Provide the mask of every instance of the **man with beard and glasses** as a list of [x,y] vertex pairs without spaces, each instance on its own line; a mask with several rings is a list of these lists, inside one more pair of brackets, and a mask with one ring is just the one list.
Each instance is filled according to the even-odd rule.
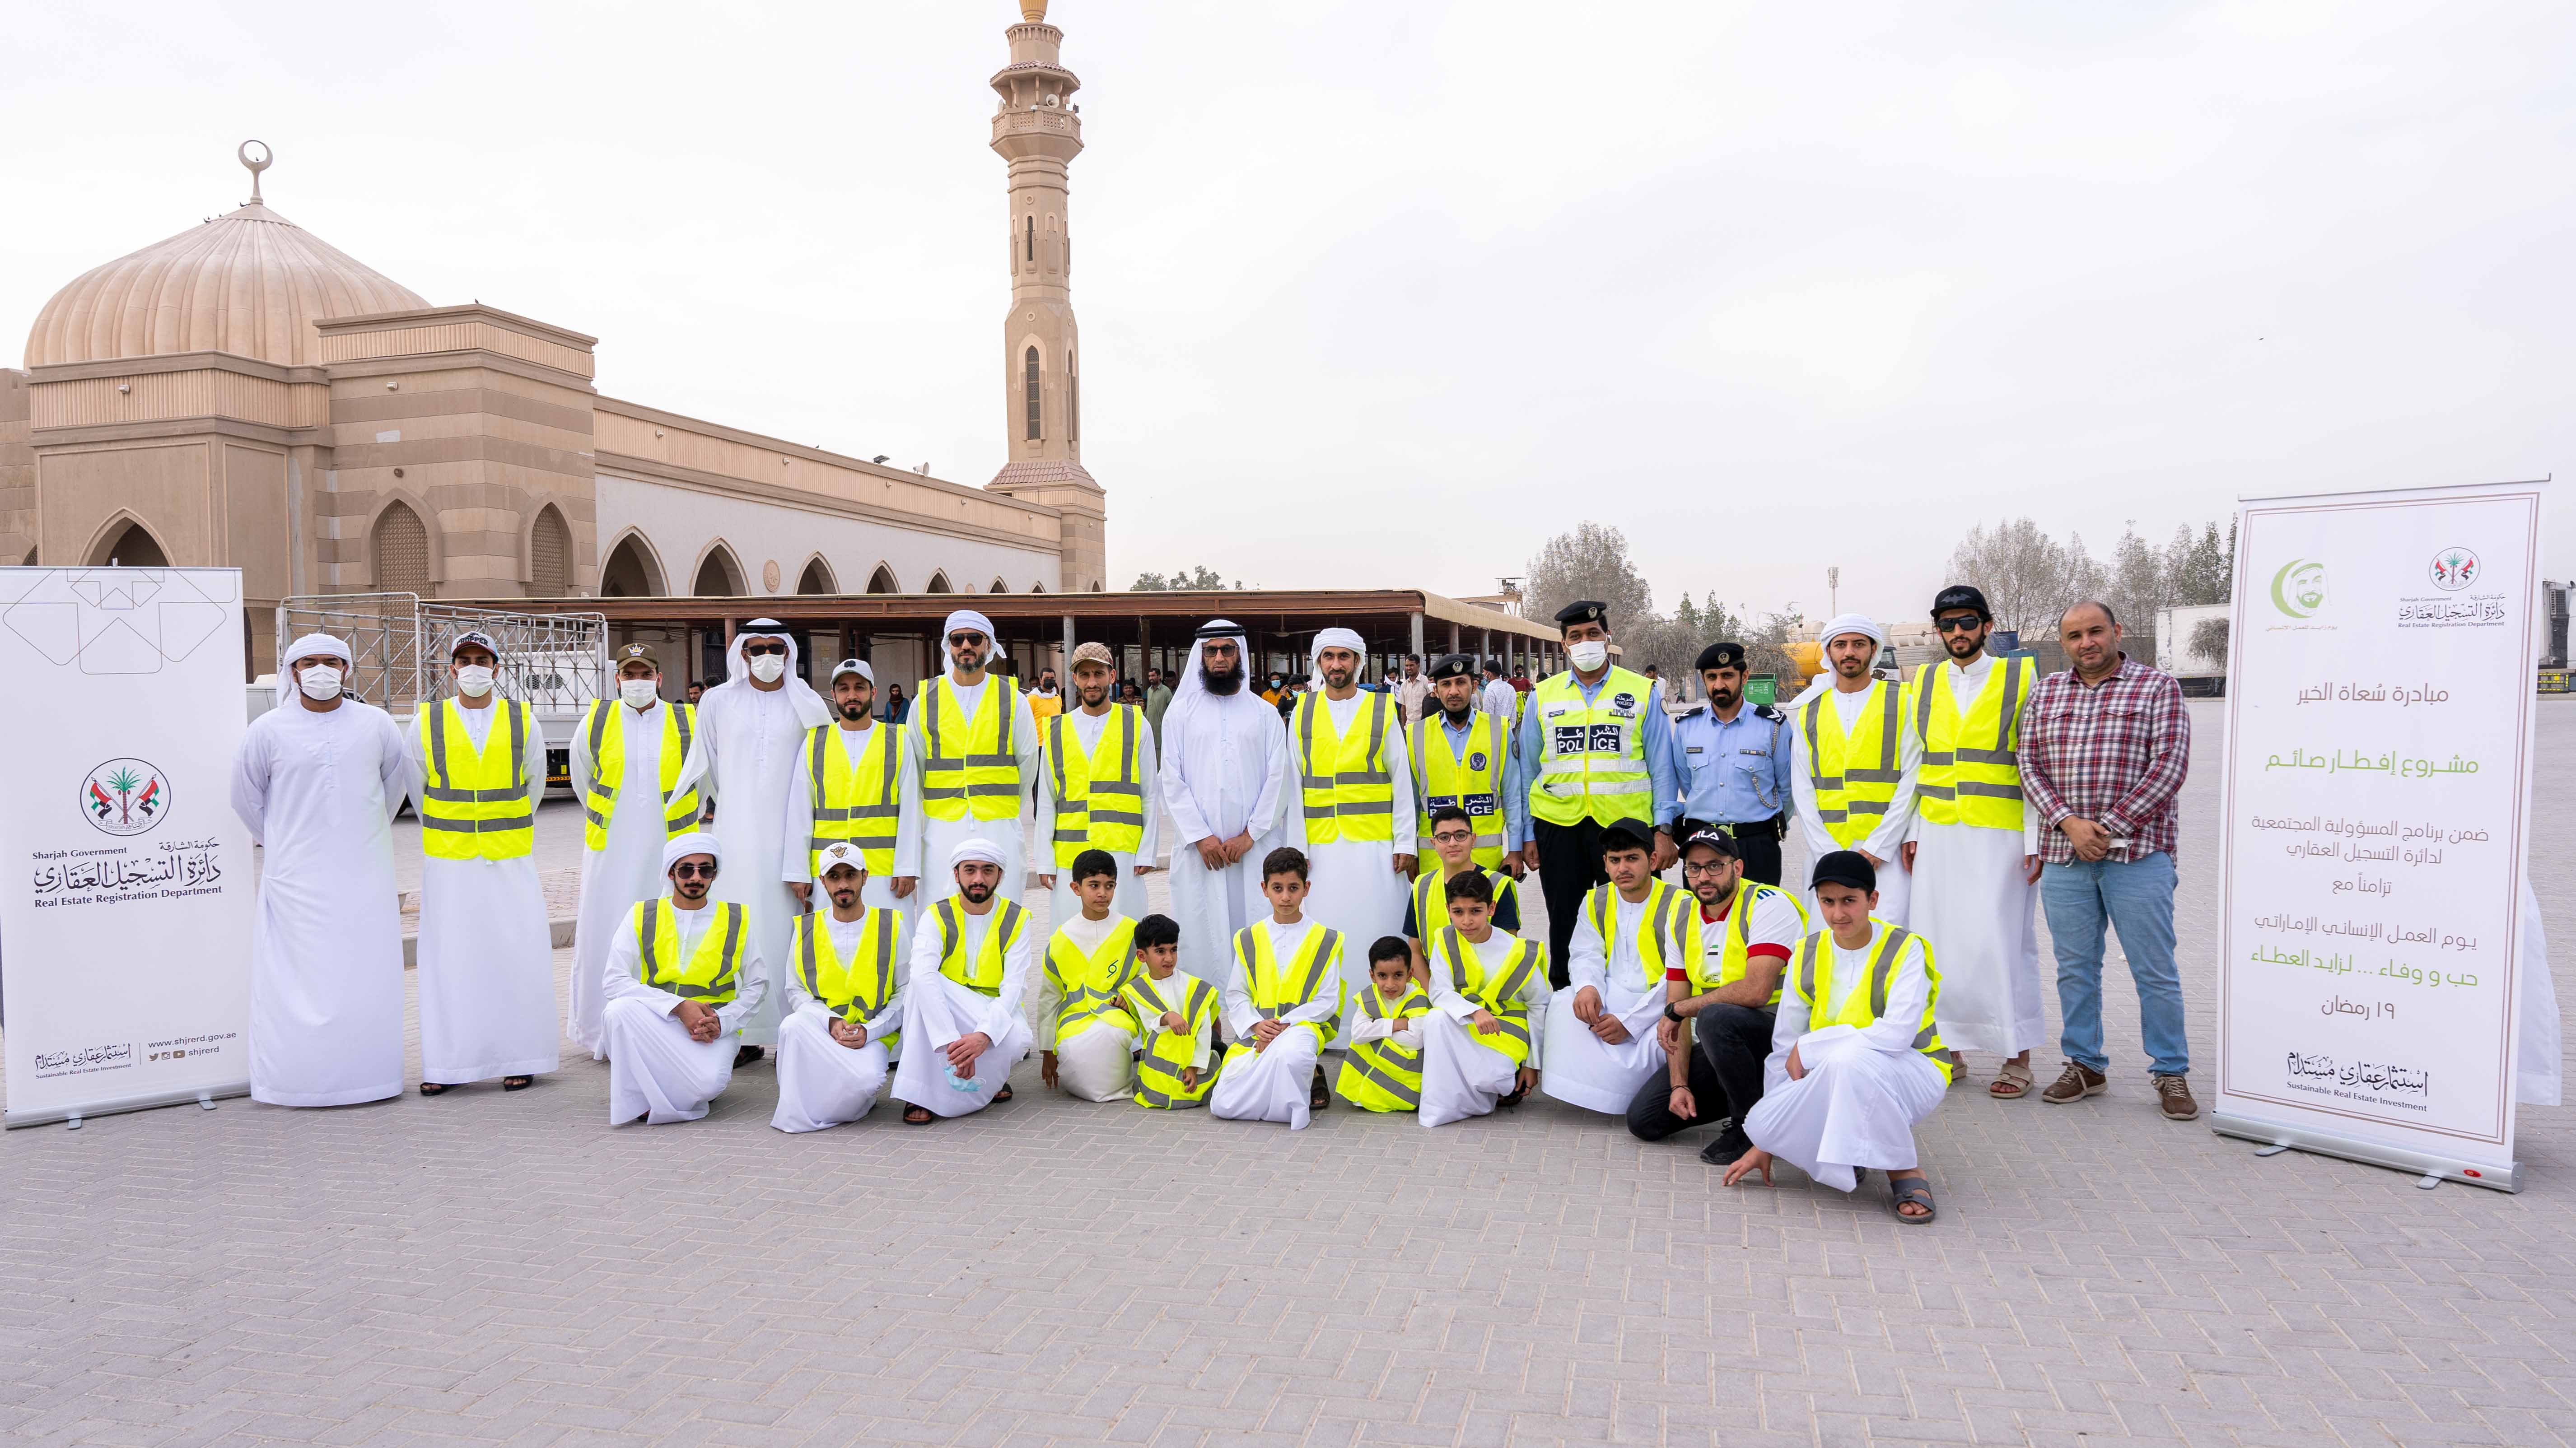
[[1082,912],[1068,870],[1084,851],[1098,849],[1117,861],[1114,913],[1130,920],[1141,919],[1148,909],[1144,881],[1158,853],[1159,816],[1155,736],[1142,710],[1109,699],[1115,667],[1108,647],[1094,641],[1075,648],[1070,667],[1076,707],[1043,721],[1036,833],[1044,859],[1037,883],[1053,892],[1052,921],[1069,922]]
[[835,664],[828,681],[835,721],[809,730],[797,758],[784,803],[782,878],[801,903],[811,910],[822,850],[834,841],[852,843],[865,857],[864,903],[870,908],[896,910],[908,924],[916,909],[923,819],[917,761],[904,728],[873,720],[874,689],[872,668],[854,657]]
[[1724,830],[1740,853],[1744,874],[1757,882],[1777,886],[1782,878],[1781,842],[1786,824],[1783,808],[1792,795],[1789,742],[1783,735],[1784,716],[1771,705],[1745,705],[1746,650],[1740,642],[1718,641],[1703,649],[1696,662],[1708,698],[1673,723],[1670,742],[1675,774],[1682,787],[1678,832],[1683,839],[1703,827]]
[[1179,967],[1222,990],[1230,974],[1235,933],[1270,913],[1262,892],[1260,862],[1274,844],[1283,800],[1288,756],[1286,735],[1274,710],[1247,686],[1248,645],[1239,626],[1220,618],[1197,631],[1194,662],[1181,673],[1164,734],[1160,786],[1176,830],[1170,865],[1173,909],[1181,930]]
[[[1027,700],[1010,676],[992,673],[989,666],[998,652],[991,622],[980,612],[962,609],[948,615],[942,634],[950,668],[919,685],[909,729],[919,772],[925,824],[921,859],[944,862],[968,839],[984,839],[1000,853],[998,893],[1005,899],[1018,899],[1024,887],[1022,812],[1038,772],[1041,740]],[[924,908],[955,892],[950,872],[924,871]]]
[[769,989],[769,976],[743,904],[711,900],[723,847],[716,836],[694,832],[668,840],[662,855],[669,889],[664,896],[635,905],[609,953],[604,980],[603,1039],[610,1062],[609,1113],[611,1126],[643,1117],[654,1125],[699,1120],[728,1085],[737,1063],[734,1041]]
[[[1304,906],[1306,916],[1354,941],[1373,941],[1400,933],[1416,860],[1417,819],[1410,759],[1391,695],[1359,687],[1366,645],[1353,630],[1328,627],[1317,634],[1312,657],[1319,688],[1301,696],[1288,728],[1292,764],[1299,776],[1298,806],[1289,813],[1285,841],[1302,849],[1309,862],[1311,889]],[[1344,985],[1353,996],[1369,988],[1366,961],[1346,952]]]
[[1022,1008],[1035,951],[1030,915],[1017,903],[998,894],[1006,860],[993,841],[968,836],[948,856],[954,893],[926,907],[914,932],[903,989],[902,1048],[892,1094],[906,1105],[905,1123],[925,1126],[937,1118],[965,1115],[1011,1099],[1008,1072],[1028,1051],[1032,1036]]

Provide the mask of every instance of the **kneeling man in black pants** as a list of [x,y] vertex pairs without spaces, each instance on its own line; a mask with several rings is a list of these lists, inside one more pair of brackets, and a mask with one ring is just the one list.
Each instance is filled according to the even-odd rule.
[[1703,950],[1685,967],[1677,963],[1666,971],[1667,1006],[1658,1033],[1669,1063],[1668,1080],[1647,1082],[1631,1103],[1626,1116],[1631,1133],[1642,1140],[1659,1140],[1700,1125],[1724,1122],[1719,1136],[1700,1153],[1704,1161],[1724,1167],[1751,1148],[1741,1124],[1761,1096],[1783,976],[1795,946],[1809,932],[1804,910],[1792,894],[1746,877],[1738,843],[1723,828],[1703,827],[1688,834],[1683,845],[1684,882],[1698,902]]

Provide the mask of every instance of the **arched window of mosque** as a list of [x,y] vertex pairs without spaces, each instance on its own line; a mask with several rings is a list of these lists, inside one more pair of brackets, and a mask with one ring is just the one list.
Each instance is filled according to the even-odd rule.
[[1068,442],[1079,442],[1079,376],[1074,354],[1068,351],[1066,365],[1068,397]]
[[1033,346],[1026,350],[1025,359],[1026,435],[1028,440],[1040,440],[1042,436],[1042,381],[1040,352]]
[[933,594],[944,594],[953,592],[954,588],[944,571],[935,573],[926,586],[925,592]]
[[138,522],[128,521],[98,553],[98,566],[162,568],[170,566],[167,555],[151,532]]
[[568,526],[557,509],[549,503],[539,513],[530,535],[530,592],[533,597],[554,598],[569,596],[571,592],[571,538]]
[[429,536],[421,517],[408,506],[398,501],[388,505],[378,516],[371,534],[375,589],[382,592],[428,593],[430,587]]
[[1007,593],[1007,585],[1004,579],[996,577],[987,591],[996,594]]
[[1026,252],[1026,259],[1033,264],[1035,260],[1034,227],[1034,217],[1025,218]]
[[871,594],[893,594],[901,591],[895,578],[887,566],[880,564],[873,573],[868,582],[866,591]]

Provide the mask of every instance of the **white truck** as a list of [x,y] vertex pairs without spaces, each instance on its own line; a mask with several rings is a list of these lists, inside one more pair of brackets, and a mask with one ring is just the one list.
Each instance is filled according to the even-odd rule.
[[2215,697],[2224,693],[2228,661],[2231,604],[2177,606],[2156,611],[2157,668],[2175,676],[2187,696]]

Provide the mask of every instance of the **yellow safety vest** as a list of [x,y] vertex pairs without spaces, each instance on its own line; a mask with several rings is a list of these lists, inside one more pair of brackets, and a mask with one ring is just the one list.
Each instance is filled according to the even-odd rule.
[[1471,713],[1465,757],[1455,754],[1441,712],[1434,708],[1414,724],[1411,743],[1418,806],[1417,833],[1423,859],[1434,873],[1439,869],[1438,857],[1429,849],[1432,810],[1454,804],[1467,812],[1475,832],[1474,862],[1490,871],[1500,866],[1505,845],[1506,823],[1502,795],[1507,739],[1503,720],[1481,712]]
[[[1421,1047],[1399,1047],[1390,1038],[1368,1041],[1351,1040],[1335,1083],[1335,1092],[1351,1104],[1375,1112],[1418,1111],[1421,1103]],[[1390,1007],[1373,983],[1361,991],[1355,1012],[1364,1019],[1414,1019],[1428,1014],[1432,1005],[1422,986],[1408,981],[1406,992]]]
[[993,926],[986,931],[981,949],[971,962],[965,958],[963,914],[956,895],[940,900],[935,912],[942,939],[939,973],[959,984],[988,997],[998,997],[1004,977],[1007,955],[1026,923],[1026,913],[1016,901],[1004,900]]
[[1365,731],[1356,724],[1348,736],[1336,736],[1327,700],[1320,691],[1301,694],[1296,705],[1294,729],[1303,796],[1303,813],[1308,844],[1342,841],[1393,841],[1393,782],[1386,755],[1387,724],[1394,704],[1386,693],[1362,693]]
[[864,930],[859,947],[847,961],[837,954],[823,910],[798,917],[792,949],[802,988],[842,1020],[868,1027],[870,1044],[883,1043],[892,1051],[899,1039],[899,1030],[880,1036],[875,1027],[896,992],[906,965],[897,955],[900,911],[871,907],[858,922]]
[[1954,1070],[1937,1030],[1935,1017],[1940,982],[1930,941],[1872,917],[1871,923],[1879,935],[1879,947],[1870,964],[1870,976],[1866,993],[1855,986],[1839,1013],[1827,1018],[1819,1018],[1820,1003],[1833,999],[1835,959],[1830,930],[1819,930],[1803,940],[1796,973],[1798,995],[1810,1007],[1809,1031],[1838,1024],[1866,1028],[1884,1018],[1893,971],[1908,942],[1919,942],[1930,990],[1912,1046],[1939,1068],[1946,1083]]
[[[1694,954],[1688,967],[1691,992],[1696,995],[1720,989],[1743,978],[1749,967],[1751,916],[1756,902],[1771,895],[1787,900],[1796,911],[1802,927],[1808,922],[1805,909],[1794,894],[1746,877],[1740,879],[1731,902],[1717,969],[1713,974],[1708,970],[1706,948]],[[1776,983],[1767,1003],[1775,1008],[1781,997],[1781,987]],[[1696,898],[1691,913],[1697,918]]]
[[629,927],[639,944],[640,982],[714,1010],[736,999],[737,973],[744,947],[745,907],[736,902],[715,902],[701,908],[717,912],[685,960],[681,958],[676,910],[668,899],[658,898],[639,903],[630,910]]
[[494,711],[482,750],[475,749],[459,704],[452,696],[420,709],[416,728],[427,771],[417,799],[425,856],[448,860],[518,858],[533,853],[533,813],[524,774],[532,739],[541,745],[531,705],[498,698],[485,707]]
[[1900,777],[1899,754],[1905,689],[1896,681],[1876,680],[1871,687],[1879,692],[1874,706],[1863,706],[1857,727],[1846,734],[1830,688],[1812,697],[1801,712],[1801,727],[1806,738],[1809,778],[1815,794],[1818,820],[1841,847],[1853,848],[1877,827],[1893,802]]
[[[1417,877],[1413,887],[1413,906],[1417,940],[1428,940],[1435,931],[1448,926],[1446,876],[1435,857],[1434,867],[1431,872]],[[1492,884],[1494,896],[1494,913],[1499,914],[1506,899],[1512,900],[1517,908],[1517,883],[1497,869],[1485,871]]]
[[976,717],[968,722],[959,708],[951,680],[945,673],[921,683],[914,714],[921,728],[918,768],[926,816],[951,823],[972,816],[980,821],[1016,817],[1021,791],[1013,743],[1018,691],[1009,675],[989,674]]
[[[1130,979],[1121,994],[1143,1027],[1134,1100],[1138,1106],[1153,1109],[1185,1109],[1203,1105],[1213,1086],[1218,1064],[1214,1057],[1193,1086],[1183,1084],[1182,1072],[1196,1064],[1196,1042],[1214,1029],[1218,1011],[1219,991],[1195,976],[1176,971],[1162,982],[1140,973]],[[1185,1032],[1173,1033],[1160,1026],[1163,1015],[1176,1009],[1188,1023]],[[1177,989],[1178,1002],[1166,998]]]
[[1925,822],[2019,831],[2023,828],[2023,795],[2017,753],[2019,716],[2034,682],[2023,658],[2015,654],[1994,661],[1983,687],[1964,718],[1954,706],[1950,669],[1939,662],[1923,664],[1913,685],[1915,728],[1924,749],[1917,782],[1918,807]]
[[[1257,923],[1236,932],[1232,946],[1237,967],[1244,971],[1251,1003],[1260,1018],[1274,1020],[1307,1003],[1321,990],[1328,976],[1335,979],[1334,1011],[1319,1023],[1299,1023],[1295,1029],[1313,1030],[1318,1050],[1333,1036],[1343,1003],[1338,977],[1342,952],[1340,932],[1319,925],[1308,931],[1295,956],[1284,964],[1275,957],[1265,925]],[[1227,1058],[1254,1051],[1249,1037],[1233,1042]]]
[[1514,947],[1498,971],[1487,975],[1479,952],[1453,927],[1446,927],[1435,938],[1435,954],[1448,962],[1461,993],[1470,997],[1496,1017],[1504,1029],[1496,1035],[1468,1029],[1470,1039],[1507,1055],[1517,1065],[1527,1063],[1531,1041],[1527,1007],[1520,997],[1533,972],[1545,964],[1545,947],[1529,939],[1515,937]]
[[868,874],[891,877],[901,809],[898,800],[902,727],[879,721],[855,764],[837,736],[841,731],[837,722],[808,729],[806,745],[812,826],[809,838],[809,870],[819,885],[823,866],[820,853],[831,843],[847,841],[861,851]]
[[1137,969],[1133,938],[1136,922],[1121,918],[1095,952],[1086,956],[1060,927],[1047,941],[1044,966],[1047,978],[1059,993],[1055,1034],[1059,1042],[1078,1036],[1097,1024],[1106,1024],[1134,1036],[1137,1023],[1120,1004],[1120,992]]
[[[617,789],[626,780],[626,720],[635,711],[614,699],[602,699],[590,706],[590,715],[580,726],[589,733],[591,777],[582,781],[581,844],[595,850],[608,849],[608,820],[617,813]],[[662,838],[685,834],[698,827],[698,790],[693,784],[686,794],[674,796],[670,787],[680,782],[680,766],[689,759],[689,741],[698,735],[698,711],[688,704],[662,704]]]
[[1650,824],[1653,813],[1652,777],[1645,757],[1644,714],[1653,704],[1653,685],[1643,676],[1613,664],[1588,703],[1570,670],[1545,678],[1533,691],[1542,735],[1539,773],[1529,786],[1532,816],[1556,826],[1570,826],[1587,817],[1603,824],[1624,820]]
[[1070,715],[1058,714],[1045,721],[1046,748],[1055,794],[1054,858],[1059,869],[1067,869],[1085,848],[1132,854],[1141,846],[1144,821],[1139,749],[1139,712],[1134,706],[1114,705],[1095,749],[1086,755]]
[[[1642,904],[1635,942],[1647,990],[1663,984],[1670,966],[1695,961],[1700,954],[1697,935],[1697,899],[1687,891],[1650,876],[1648,897]],[[1590,890],[1584,906],[1603,945],[1605,968],[1616,957],[1616,943],[1612,936],[1616,914],[1617,888],[1605,883]]]

